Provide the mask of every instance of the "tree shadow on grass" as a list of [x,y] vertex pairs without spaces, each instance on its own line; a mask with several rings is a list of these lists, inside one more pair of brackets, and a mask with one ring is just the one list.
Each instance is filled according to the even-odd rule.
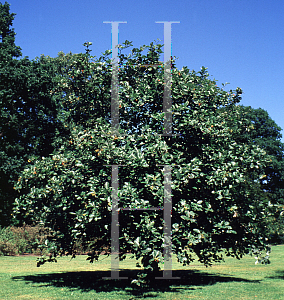
[[[125,290],[129,295],[136,296],[140,295],[146,298],[147,296],[155,297],[151,292],[159,293],[160,292],[181,292],[185,290],[193,290],[201,286],[211,285],[220,282],[230,282],[234,281],[241,282],[260,282],[256,280],[249,280],[241,278],[228,276],[221,274],[210,274],[202,271],[194,270],[176,270],[172,272],[174,277],[180,277],[180,279],[157,279],[152,281],[149,287],[138,290],[130,287],[131,280],[137,278],[138,270],[120,270],[120,277],[128,277],[128,279],[102,279],[105,277],[110,277],[110,271],[82,271],[42,274],[12,277],[13,280],[17,281],[21,280],[30,283],[42,283],[42,286],[67,287],[71,289],[78,289],[84,292],[92,291],[101,292],[121,291]],[[162,270],[159,276],[163,276]]]
[[284,280],[284,270],[277,270],[276,272],[275,270],[275,275],[273,276],[266,277],[268,278],[273,279],[280,279]]

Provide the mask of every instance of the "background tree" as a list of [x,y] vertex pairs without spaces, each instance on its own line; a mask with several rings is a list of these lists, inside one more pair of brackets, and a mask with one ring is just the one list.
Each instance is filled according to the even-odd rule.
[[[53,59],[43,56],[32,61],[27,58],[20,58],[21,55],[20,48],[15,45],[15,34],[14,29],[11,29],[13,19],[15,14],[9,12],[9,5],[6,1],[5,5],[0,4],[0,120],[0,225],[7,226],[13,221],[11,217],[12,209],[16,194],[13,188],[30,157],[37,157],[48,156],[53,150],[56,143],[52,143],[58,134],[64,134],[65,128],[57,117],[57,104],[52,97],[52,91],[55,84],[54,79],[60,70],[61,66],[58,61],[55,63]],[[21,220],[15,220],[14,221],[21,222]]]
[[251,175],[247,180],[251,180],[250,188],[252,193],[258,194],[262,202],[266,202],[269,206],[277,205],[277,209],[273,215],[267,219],[267,227],[270,234],[270,243],[279,243],[283,241],[284,233],[284,215],[283,217],[284,197],[284,145],[281,141],[281,128],[272,120],[267,112],[261,108],[255,109],[249,106],[238,105],[236,108],[238,118],[236,119],[240,126],[236,125],[232,119],[231,122],[231,128],[239,127],[239,131],[233,130],[233,137],[238,143],[251,144],[256,144],[265,150],[266,154],[270,157],[271,163],[265,168],[261,178],[256,181],[257,175]]
[[14,30],[10,28],[15,14],[10,14],[9,9],[9,5],[6,1],[5,4],[0,3],[0,112],[1,116],[0,129],[0,139],[1,143],[0,156],[0,212],[1,217],[0,220],[0,226],[8,223],[11,218],[11,209],[7,209],[13,201],[13,196],[14,194],[13,187],[10,183],[10,176],[14,176],[17,168],[17,163],[14,161],[10,162],[3,147],[3,141],[8,133],[4,133],[3,126],[9,126],[10,118],[8,110],[3,100],[5,93],[7,93],[11,90],[11,86],[9,78],[10,71],[14,69],[16,63],[14,57],[21,57],[21,49],[15,45],[15,34]]
[[[14,212],[16,218],[22,218],[28,222],[40,223],[55,230],[54,240],[50,240],[50,249],[54,256],[65,252],[72,253],[74,244],[78,238],[82,238],[85,245],[96,238],[92,246],[94,251],[88,256],[91,262],[98,258],[98,251],[111,243],[111,165],[127,165],[119,168],[119,207],[163,207],[163,173],[160,164],[172,165],[172,233],[173,251],[182,264],[191,264],[195,252],[199,261],[207,265],[222,259],[223,249],[229,255],[239,258],[250,252],[265,250],[268,242],[267,231],[263,220],[274,212],[266,202],[259,201],[258,195],[248,192],[250,183],[248,173],[260,180],[270,163],[270,158],[257,143],[241,143],[234,139],[233,132],[241,130],[236,105],[240,100],[241,88],[227,92],[217,86],[215,81],[210,79],[205,67],[197,73],[185,67],[180,70],[172,67],[173,133],[178,135],[167,137],[161,135],[163,126],[163,69],[159,68],[134,66],[138,63],[143,65],[158,64],[162,45],[151,45],[133,49],[129,55],[120,54],[121,63],[119,75],[120,89],[121,135],[112,135],[110,117],[111,61],[107,50],[98,60],[89,53],[73,55],[60,53],[60,60],[65,62],[65,66],[55,79],[58,83],[51,98],[61,103],[57,118],[71,134],[58,135],[58,146],[50,156],[30,158],[30,163],[23,171],[15,187],[19,193]],[[120,257],[125,259],[125,253],[129,250],[141,261],[145,272],[132,283],[140,284],[150,279],[163,255],[163,220],[162,211],[138,211],[129,213],[120,209]],[[39,265],[45,262],[47,258],[43,257],[39,260]],[[236,128],[232,129],[231,120],[235,120]],[[127,40],[122,49],[131,45]],[[146,55],[141,55],[144,50],[148,51]]]
[[6,59],[11,60],[15,57],[19,57],[22,55],[21,52],[21,48],[15,45],[15,35],[14,29],[11,28],[14,18],[15,14],[14,13],[10,13],[10,6],[6,1],[5,4],[0,3],[0,51],[1,59],[0,61],[1,67],[5,65],[7,63]]

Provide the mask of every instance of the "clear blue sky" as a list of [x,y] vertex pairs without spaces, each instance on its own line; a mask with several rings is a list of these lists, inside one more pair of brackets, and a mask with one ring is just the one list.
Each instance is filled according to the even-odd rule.
[[163,41],[163,24],[156,24],[155,21],[180,21],[180,24],[172,24],[172,55],[179,57],[176,65],[179,69],[184,66],[197,71],[203,66],[207,67],[210,75],[217,80],[219,84],[229,82],[228,89],[242,88],[244,92],[241,104],[255,108],[263,107],[280,127],[284,128],[284,15],[284,0],[189,0],[169,1],[145,0],[141,1],[119,0],[7,0],[11,4],[10,11],[17,14],[13,24],[16,32],[16,44],[22,48],[23,55],[32,59],[42,54],[55,57],[59,51],[76,53],[84,51],[83,42],[92,41],[92,54],[98,56],[107,49],[111,49],[111,25],[102,21],[128,21],[119,26],[119,43],[129,40],[133,41],[133,45],[138,47],[144,44],[148,44],[158,38]]

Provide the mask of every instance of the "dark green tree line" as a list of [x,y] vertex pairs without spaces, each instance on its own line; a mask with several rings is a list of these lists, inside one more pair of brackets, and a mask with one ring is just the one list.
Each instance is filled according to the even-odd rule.
[[[235,109],[238,116],[237,122],[241,124],[238,131],[234,130],[233,135],[234,139],[240,143],[249,144],[255,144],[260,146],[270,158],[270,163],[264,170],[264,172],[260,179],[256,182],[257,175],[252,175],[247,179],[251,181],[250,189],[252,193],[258,194],[260,198],[260,201],[265,202],[271,206],[276,205],[277,207],[274,214],[269,218],[267,220],[267,228],[270,233],[270,241],[273,243],[279,243],[283,242],[284,232],[284,218],[283,214],[284,202],[284,145],[281,141],[281,129],[271,118],[267,112],[261,108],[255,109],[249,106],[238,105]],[[231,124],[232,128],[239,126],[232,121]]]
[[16,195],[13,188],[21,172],[31,156],[39,157],[48,155],[54,150],[54,142],[55,136],[64,132],[64,128],[57,117],[57,105],[51,96],[52,90],[55,84],[54,79],[59,70],[60,64],[55,64],[53,60],[42,57],[31,61],[26,57],[21,59],[21,52],[19,47],[15,45],[15,32],[11,27],[15,14],[9,13],[9,3],[0,4],[0,117],[0,212],[1,214],[0,225],[9,225],[11,221],[12,206]]

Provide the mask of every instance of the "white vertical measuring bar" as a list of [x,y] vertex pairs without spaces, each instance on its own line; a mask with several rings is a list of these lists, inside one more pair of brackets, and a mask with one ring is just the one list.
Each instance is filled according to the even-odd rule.
[[118,202],[119,204],[118,191],[119,184],[118,173],[118,165],[112,165],[112,200],[112,208],[111,206],[112,211],[111,232],[111,277],[103,277],[103,279],[126,279],[129,277],[120,277],[119,274],[119,209]]
[[172,109],[171,88],[172,81],[171,66],[172,47],[171,34],[171,23],[181,23],[178,21],[156,21],[156,23],[164,23],[164,84],[163,105],[164,119],[163,136],[172,136]]
[[[111,91],[111,116],[112,134],[119,136],[119,92],[118,69],[119,64],[118,59],[118,51],[119,35],[119,31],[118,27],[119,23],[128,23],[125,21],[105,21],[102,23],[111,23],[112,45],[111,43],[112,51],[112,68]],[[112,212],[111,235],[111,277],[108,279],[127,279],[127,277],[119,277],[119,222],[118,215],[119,211],[118,204],[118,165],[112,165]],[[109,277],[103,277],[106,279]]]
[[[172,106],[171,91],[172,77],[171,70],[172,52],[171,29],[171,23],[181,23],[178,21],[156,21],[156,23],[164,23],[164,84],[163,105],[164,119],[163,136],[172,136]],[[172,277],[172,248],[171,225],[172,208],[171,191],[171,166],[164,166],[164,233],[164,266],[163,277],[157,277],[157,279],[178,279],[178,277]]]
[[119,23],[128,23],[125,21],[105,21],[102,23],[111,23],[112,29],[111,28],[112,38],[112,68],[111,91],[111,116],[112,134],[118,136],[119,134],[119,91],[118,70],[119,66],[118,55],[118,47],[117,47],[119,43],[119,28],[118,30]]
[[171,166],[169,165],[164,165],[164,171],[163,169],[164,177],[164,208],[163,212],[164,224],[164,264],[163,277],[156,277],[156,279],[180,279],[180,277],[173,277],[172,274],[172,232],[171,228],[172,206],[172,200],[171,177]]

